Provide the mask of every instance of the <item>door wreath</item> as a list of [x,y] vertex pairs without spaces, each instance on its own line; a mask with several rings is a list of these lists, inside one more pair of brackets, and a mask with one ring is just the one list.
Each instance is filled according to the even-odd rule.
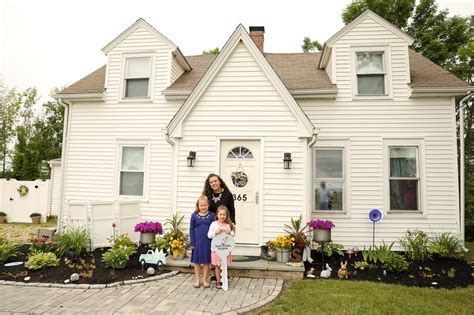
[[17,189],[17,191],[21,197],[26,196],[28,194],[29,190],[29,188],[25,185],[20,185]]

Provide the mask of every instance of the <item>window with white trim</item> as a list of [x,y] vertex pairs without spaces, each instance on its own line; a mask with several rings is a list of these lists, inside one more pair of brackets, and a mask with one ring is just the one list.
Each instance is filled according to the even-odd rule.
[[313,183],[315,200],[314,211],[327,211],[329,210],[344,211],[344,189],[345,185],[344,158],[344,148],[334,147],[319,147],[315,149],[315,169]]
[[356,52],[356,64],[357,86],[357,95],[386,95],[386,73],[384,61],[384,52],[376,51],[378,52]]
[[420,210],[420,182],[418,161],[419,159],[419,150],[418,146],[389,146],[389,186],[390,210],[399,210],[416,211]]
[[135,57],[126,59],[125,83],[124,96],[127,98],[143,98],[149,96],[149,85],[150,79],[151,61],[151,57]]
[[121,146],[120,174],[119,189],[119,196],[144,196],[145,154],[145,146]]

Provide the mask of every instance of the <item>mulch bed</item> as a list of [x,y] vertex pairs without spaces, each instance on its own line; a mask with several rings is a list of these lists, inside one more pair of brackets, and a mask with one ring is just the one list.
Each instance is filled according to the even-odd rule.
[[[354,262],[363,260],[361,253],[350,259],[346,256],[334,255],[330,257],[325,257],[325,263],[328,263],[332,270],[330,279],[338,279],[342,281],[352,280],[355,281],[370,281],[420,287],[445,288],[449,289],[474,285],[474,264],[461,260],[444,258],[428,259],[423,262],[417,261],[411,261],[407,271],[399,273],[395,273],[387,271],[384,273],[383,267],[379,266],[373,269],[365,268],[365,270],[359,270],[354,268]],[[316,265],[305,262],[305,278],[309,280],[316,279],[320,279],[321,265],[321,253],[313,251],[312,258],[315,259]],[[341,262],[348,261],[347,266],[350,274],[348,279],[340,279],[337,274]],[[308,278],[307,273],[311,267],[315,267],[315,274],[316,278]],[[451,268],[455,268],[455,274],[453,278],[448,277],[448,272]]]
[[[60,260],[60,266],[36,270],[29,270],[22,264],[17,266],[7,267],[0,263],[0,280],[17,281],[24,281],[24,277],[30,277],[29,282],[54,283],[59,283],[64,284],[65,280],[70,278],[71,274],[76,273],[80,274],[80,280],[75,284],[105,284],[127,280],[132,280],[132,278],[145,278],[149,277],[146,272],[147,266],[142,272],[142,267],[138,260],[140,254],[145,253],[149,249],[143,246],[138,248],[137,253],[131,257],[125,269],[119,270],[120,269],[113,270],[110,268],[106,268],[105,264],[102,260],[102,254],[108,249],[97,249],[92,252],[82,254],[79,260],[72,266],[67,265],[64,258]],[[29,248],[27,244],[21,248],[21,252],[17,256],[10,259],[9,262],[16,261],[21,261],[26,262],[26,257]],[[154,275],[160,275],[155,265],[149,265],[157,270]]]

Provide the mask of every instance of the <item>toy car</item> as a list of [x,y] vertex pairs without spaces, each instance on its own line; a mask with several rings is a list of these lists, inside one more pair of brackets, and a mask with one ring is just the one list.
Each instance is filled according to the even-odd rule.
[[153,264],[157,265],[157,268],[160,272],[162,269],[164,264],[166,264],[166,256],[164,252],[160,251],[157,249],[154,250],[156,251],[148,250],[146,254],[141,254],[139,257],[139,262],[141,263],[142,267],[143,268],[144,268],[146,264]]

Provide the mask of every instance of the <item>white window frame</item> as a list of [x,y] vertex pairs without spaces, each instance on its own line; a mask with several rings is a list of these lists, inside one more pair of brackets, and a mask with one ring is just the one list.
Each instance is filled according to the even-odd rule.
[[[316,213],[320,217],[325,217],[325,214],[336,215],[345,215],[349,214],[350,202],[348,199],[350,186],[349,165],[349,161],[348,157],[350,153],[349,150],[348,140],[319,139],[317,143],[312,150],[312,167],[311,190],[310,190],[312,202],[312,213]],[[316,174],[316,149],[329,149],[327,150],[342,149],[342,161],[343,181],[344,179],[343,188],[343,197],[342,210],[316,210],[315,186]]]
[[[138,200],[144,202],[149,202],[149,188],[150,166],[150,145],[151,141],[142,139],[138,140],[126,139],[121,139],[116,141],[116,153],[115,174],[115,178],[114,182],[115,184],[114,195],[116,199],[121,200],[131,200],[129,199]],[[144,147],[144,166],[143,173],[144,171],[143,196],[131,195],[120,195],[120,184],[122,161],[123,147]]]
[[[384,208],[386,213],[390,215],[404,215],[408,216],[419,215],[426,215],[425,197],[426,195],[425,167],[424,138],[393,138],[387,139],[386,137],[383,141],[384,145],[383,153],[384,163]],[[417,147],[417,168],[418,190],[418,210],[391,210],[390,203],[390,147]]]
[[[352,80],[353,94],[352,92],[353,98],[360,99],[390,99],[393,94],[392,89],[391,66],[390,59],[391,61],[390,46],[351,46],[351,58]],[[357,62],[357,54],[362,53],[383,53],[384,77],[384,88],[385,94],[358,94],[358,85]]]
[[[146,101],[150,101],[153,92],[152,90],[154,79],[154,53],[148,52],[138,52],[136,53],[128,53],[122,55],[121,78],[120,93],[121,97],[121,101],[127,102]],[[147,96],[131,97],[126,97],[126,82],[128,78],[126,77],[127,73],[127,67],[129,59],[133,59],[135,58],[149,58],[150,60],[148,82]]]

